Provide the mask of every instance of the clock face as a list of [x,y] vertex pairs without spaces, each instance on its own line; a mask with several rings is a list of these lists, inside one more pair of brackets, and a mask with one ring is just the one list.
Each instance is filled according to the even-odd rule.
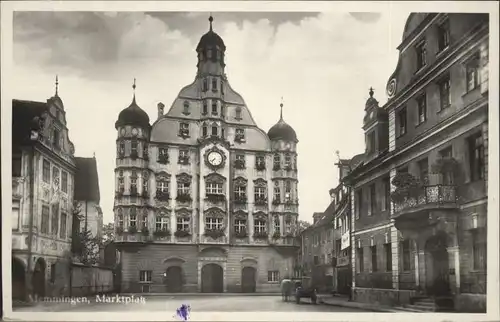
[[125,128],[122,128],[120,134],[121,132],[121,136],[124,136],[126,132]]
[[223,159],[222,155],[218,152],[216,151],[214,151],[209,153],[207,158],[209,163],[214,166],[218,166],[221,165]]
[[135,128],[133,128],[132,131],[132,135],[136,136],[138,134],[138,130]]

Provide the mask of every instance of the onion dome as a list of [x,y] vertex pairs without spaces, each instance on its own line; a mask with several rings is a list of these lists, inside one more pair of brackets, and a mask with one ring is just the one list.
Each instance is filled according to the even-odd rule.
[[196,51],[198,51],[204,48],[212,48],[219,47],[223,52],[226,48],[224,42],[220,36],[216,33],[213,31],[212,26],[213,18],[211,15],[209,18],[210,26],[210,28],[208,32],[202,36],[197,46]]
[[282,114],[283,107],[283,103],[281,103],[280,106],[281,110],[280,115],[280,120],[273,126],[272,126],[268,132],[268,137],[272,140],[282,140],[289,141],[298,142],[297,136],[295,130],[283,120],[283,112]]
[[134,93],[133,100],[129,107],[126,108],[120,112],[118,119],[115,124],[115,128],[126,125],[135,125],[139,126],[143,128],[147,128],[150,126],[149,121],[149,117],[146,112],[139,107],[136,102],[135,95],[135,89],[136,87],[135,82],[135,78],[133,87]]
[[371,107],[374,106],[378,106],[378,101],[373,97],[374,93],[373,89],[371,86],[370,89],[369,94],[370,96],[366,102],[365,106],[365,110],[367,110]]

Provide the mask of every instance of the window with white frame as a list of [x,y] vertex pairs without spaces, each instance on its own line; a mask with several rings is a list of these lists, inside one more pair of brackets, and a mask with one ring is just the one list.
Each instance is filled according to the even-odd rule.
[[137,192],[137,175],[134,170],[130,178],[130,193],[132,194],[136,194]]
[[142,189],[143,193],[147,193],[149,189],[148,178],[148,174],[147,172],[143,172],[142,179],[142,183],[143,185]]
[[139,276],[139,281],[143,283],[151,283],[152,281],[152,271],[150,270],[141,270]]
[[234,192],[235,194],[235,198],[238,199],[242,199],[246,197],[246,186],[242,185],[237,185]]
[[236,219],[235,222],[235,226],[234,228],[236,233],[242,233],[246,231],[246,227],[247,221],[244,219]]
[[156,231],[164,231],[168,230],[169,224],[168,225],[169,219],[170,218],[163,216],[156,216],[156,222],[155,227]]
[[273,193],[273,198],[275,202],[280,202],[281,200],[281,190],[278,182],[275,182],[275,185]]
[[187,123],[180,123],[179,131],[179,135],[189,136],[189,124]]
[[465,67],[466,69],[467,92],[471,91],[478,87],[479,83],[479,54],[475,54],[472,58],[468,60]]
[[274,153],[273,162],[273,166],[275,169],[279,169],[281,165],[281,160],[280,155],[276,153],[275,155]]
[[157,191],[164,193],[168,193],[169,189],[169,182],[164,179],[162,179],[157,182]]
[[131,156],[137,156],[138,154],[138,144],[137,140],[133,139],[132,141],[131,139]]
[[221,230],[223,227],[223,218],[217,217],[209,217],[205,218],[205,229],[208,230]]
[[190,193],[190,183],[188,182],[178,182],[177,185],[177,194],[180,195],[189,195]]
[[137,216],[135,208],[131,208],[130,210],[129,219],[129,227],[137,227]]
[[254,190],[254,194],[255,200],[265,200],[266,198],[266,188],[264,187],[255,187]]
[[244,129],[238,128],[237,130],[236,128],[235,136],[236,140],[240,141],[244,141],[245,139],[245,133]]
[[123,214],[122,215],[121,213],[117,215],[117,219],[118,225],[119,228],[123,229],[124,225],[124,221]]
[[183,150],[179,150],[179,161],[183,162],[181,161],[189,162],[189,151],[185,149],[181,149]]
[[259,219],[255,219],[254,222],[254,229],[256,233],[261,233],[266,232],[266,224],[265,220]]
[[285,156],[285,167],[290,168],[291,168],[292,164],[292,160],[291,155],[287,153]]
[[221,194],[223,193],[222,184],[223,183],[209,182],[207,183],[206,184],[206,194]]
[[286,181],[285,184],[285,202],[288,202],[292,200],[291,195],[291,183],[290,181]]
[[279,216],[275,216],[274,219],[273,223],[274,225],[274,231],[276,232],[280,232],[281,230],[280,218]]
[[181,218],[177,218],[177,231],[189,231],[190,227],[190,219],[186,217],[179,217]]
[[280,280],[280,276],[279,271],[275,270],[271,271],[268,271],[268,282],[279,282]]

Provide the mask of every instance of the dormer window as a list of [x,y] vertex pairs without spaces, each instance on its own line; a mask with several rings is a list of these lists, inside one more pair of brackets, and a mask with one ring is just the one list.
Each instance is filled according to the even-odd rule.
[[168,155],[168,149],[166,148],[159,148],[158,162],[162,164],[167,164],[169,160]]
[[240,169],[244,169],[245,167],[245,155],[243,154],[237,154],[236,157],[235,164],[235,168]]
[[406,107],[403,107],[398,113],[398,120],[399,136],[406,134],[407,130],[407,122]]
[[60,140],[60,135],[59,130],[55,129],[54,129],[53,133],[52,144],[54,148],[60,148],[59,142]]
[[218,113],[217,101],[213,100],[212,103],[212,110],[211,114],[213,115],[217,115]]
[[217,91],[217,80],[216,78],[212,78],[212,91],[215,92]]
[[236,129],[235,136],[235,141],[240,142],[244,142],[245,140],[245,133],[244,129]]
[[203,100],[202,114],[204,115],[208,114],[208,104],[206,100],[204,102]]
[[202,91],[204,92],[208,91],[208,81],[205,77],[203,80],[203,84]]
[[426,53],[426,45],[425,41],[422,41],[421,43],[416,46],[417,64],[417,70],[419,70],[426,66],[427,61],[426,60],[427,56],[426,58],[427,51]]
[[183,106],[183,114],[187,115],[190,114],[189,109],[189,101],[184,101]]
[[448,75],[442,79],[439,83],[440,101],[440,109],[444,109],[450,106],[451,104],[451,94],[450,90],[451,84],[449,75]]
[[421,124],[425,122],[426,120],[426,95],[424,94],[417,98],[418,116],[418,124]]
[[186,137],[190,136],[189,135],[189,124],[187,123],[180,123],[179,132],[179,136]]
[[131,152],[130,156],[133,160],[134,159],[138,157],[138,143],[136,139],[132,139],[134,140],[131,140]]
[[469,92],[477,88],[479,84],[479,56],[480,55],[476,54],[466,63],[466,74],[467,88],[467,92]]
[[273,169],[275,170],[279,170],[281,167],[281,160],[280,155],[276,153],[273,158]]
[[372,153],[375,149],[375,132],[373,131],[367,135],[366,149],[367,147],[367,153]]
[[236,120],[240,120],[242,119],[241,114],[242,110],[241,112],[241,107],[237,107],[235,110],[235,118]]
[[181,149],[180,151],[179,149],[178,163],[184,165],[189,164],[190,160],[189,154],[189,150],[185,149]]
[[206,124],[204,123],[202,127],[202,136],[205,137],[208,135],[208,128]]
[[438,48],[439,52],[443,51],[445,49],[449,46],[450,40],[450,35],[449,22],[447,19],[445,22],[441,23],[438,27]]

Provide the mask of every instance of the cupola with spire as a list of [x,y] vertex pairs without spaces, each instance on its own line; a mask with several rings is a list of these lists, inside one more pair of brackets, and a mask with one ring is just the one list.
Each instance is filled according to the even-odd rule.
[[133,99],[130,105],[126,108],[120,112],[118,119],[115,124],[115,128],[117,129],[122,126],[129,125],[134,125],[139,126],[143,128],[149,128],[150,126],[149,121],[149,117],[146,112],[139,107],[136,102],[135,92],[136,86],[136,81],[134,78],[133,89]]
[[280,107],[280,118],[278,122],[273,126],[269,130],[267,134],[271,141],[280,140],[295,142],[298,142],[297,136],[295,130],[288,124],[284,121],[283,116],[283,102],[281,102]]
[[224,60],[225,53],[226,47],[223,40],[217,33],[213,31],[213,23],[214,19],[212,15],[210,15],[209,19],[209,31],[202,36],[196,48],[196,51],[198,55],[198,61],[197,65],[198,69],[201,73],[205,72],[213,74],[223,74],[223,69],[225,65]]
[[381,108],[378,102],[374,97],[374,89],[370,87],[369,92],[369,97],[365,104],[365,114],[363,122],[363,129],[365,132],[365,155],[368,160],[376,157],[386,150],[388,147],[388,115],[385,109]]

